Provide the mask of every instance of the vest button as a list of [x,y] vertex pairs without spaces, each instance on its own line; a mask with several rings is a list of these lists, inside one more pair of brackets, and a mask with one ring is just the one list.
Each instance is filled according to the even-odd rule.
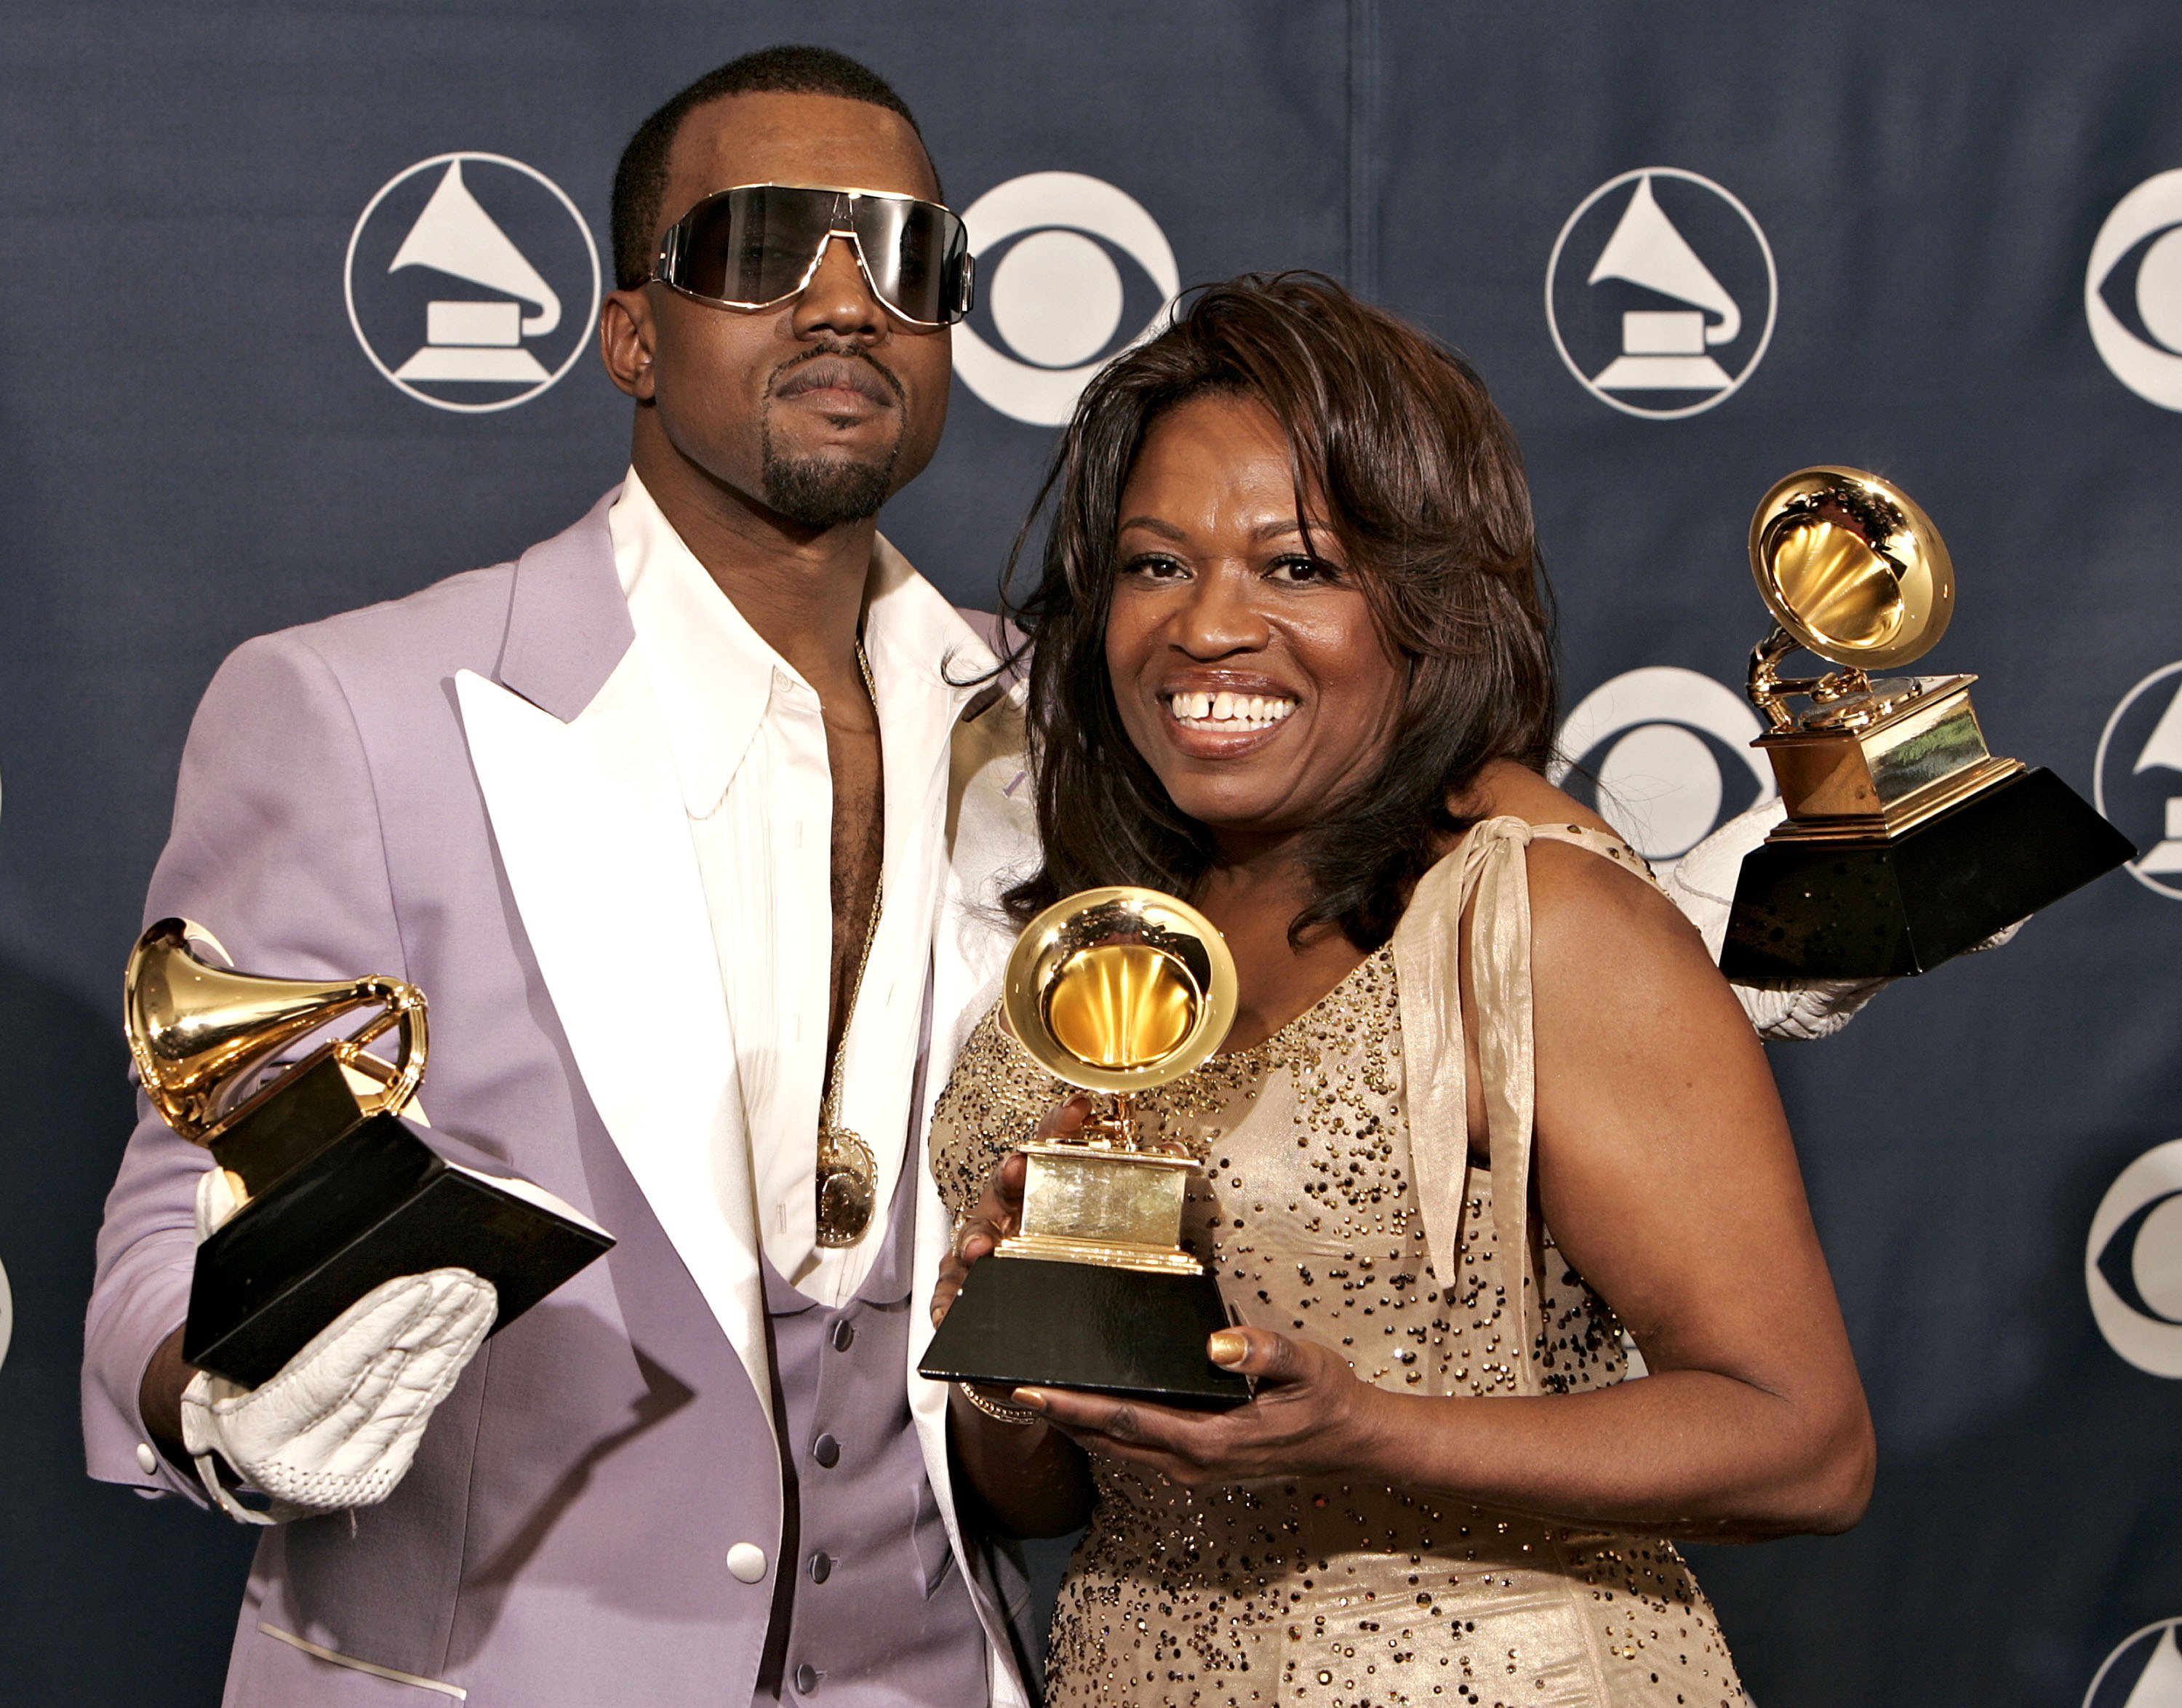
[[813,1583],[824,1583],[829,1577],[833,1563],[829,1555],[822,1550],[812,1554],[808,1564],[809,1575]]
[[726,1562],[730,1573],[739,1581],[746,1584],[754,1584],[762,1580],[767,1573],[767,1561],[765,1551],[755,1544],[744,1542],[735,1544],[727,1551]]
[[820,1676],[815,1668],[807,1662],[797,1667],[794,1678],[795,1686],[799,1694],[810,1695],[815,1692]]
[[829,1434],[822,1434],[815,1441],[811,1448],[812,1457],[820,1467],[831,1469],[837,1465],[840,1457],[840,1447],[836,1439]]
[[854,1325],[844,1319],[836,1323],[832,1331],[831,1344],[836,1352],[845,1352],[853,1343],[856,1334]]

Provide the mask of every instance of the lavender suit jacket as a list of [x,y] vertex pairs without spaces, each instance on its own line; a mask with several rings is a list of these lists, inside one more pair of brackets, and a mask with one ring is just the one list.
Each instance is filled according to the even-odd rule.
[[[748,1702],[773,1600],[783,1518],[761,1288],[731,1043],[698,877],[661,724],[616,576],[605,513],[612,493],[578,524],[510,563],[455,577],[408,598],[247,642],[223,665],[202,702],[184,757],[172,834],[151,887],[147,917],[183,914],[211,928],[241,968],[300,978],[390,973],[423,986],[431,1001],[432,1060],[423,1101],[435,1130],[568,1198],[619,1236],[617,1249],[487,1344],[430,1424],[413,1468],[385,1505],[267,1530],[251,1573],[224,1699],[231,1708],[424,1702],[435,1695],[513,1708]],[[208,1158],[143,1111],[108,1206],[88,1322],[83,1410],[92,1476],[197,1500],[196,1486],[147,1450],[136,1392],[151,1352],[186,1313],[193,1186]],[[1005,700],[905,762],[946,831],[949,866],[933,880],[934,990],[926,1106],[998,973],[1008,939],[988,906],[998,878],[1030,847],[1016,707]],[[933,1489],[988,1633],[994,1700],[1021,1701],[999,1611],[949,1498],[943,1390],[905,1372]],[[919,1191],[913,1300],[928,1299],[947,1226],[917,1144],[905,1165]],[[739,1582],[727,1555],[745,1541],[765,1550],[763,1579]],[[939,598],[912,577],[904,597]]]

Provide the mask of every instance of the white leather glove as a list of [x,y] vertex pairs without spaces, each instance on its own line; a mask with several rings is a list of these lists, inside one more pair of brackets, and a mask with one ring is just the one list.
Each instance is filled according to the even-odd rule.
[[[1778,796],[1761,802],[1719,828],[1681,857],[1663,883],[1667,894],[1698,929],[1715,963],[1722,952],[1731,903],[1742,861],[1786,816],[1785,804]],[[1808,1041],[1836,1034],[1892,979],[1885,976],[1862,979],[1805,981],[1792,986],[1764,988],[1734,984],[1731,985],[1758,1033],[1768,1040]],[[1965,952],[1976,953],[2002,946],[2012,940],[2027,921],[2018,921]]]
[[[387,1281],[348,1308],[267,1382],[252,1389],[202,1371],[186,1386],[180,1404],[184,1441],[213,1501],[238,1522],[260,1524],[379,1502],[395,1488],[414,1459],[425,1426],[493,1325],[498,1307],[495,1287],[465,1269],[445,1268]],[[199,1186],[197,1212],[201,1235],[232,1214],[234,1201],[220,1170],[213,1168]],[[263,1511],[242,1505],[220,1481],[213,1456],[222,1457],[246,1483],[272,1498],[273,1506]]]

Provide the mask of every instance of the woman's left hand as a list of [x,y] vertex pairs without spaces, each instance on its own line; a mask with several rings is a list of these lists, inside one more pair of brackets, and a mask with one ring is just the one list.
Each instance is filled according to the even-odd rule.
[[1037,1409],[1081,1445],[1145,1467],[1185,1488],[1277,1477],[1323,1474],[1364,1469],[1384,1426],[1387,1396],[1355,1377],[1346,1361],[1326,1347],[1267,1329],[1236,1328],[1210,1335],[1207,1352],[1216,1364],[1252,1378],[1256,1389],[1251,1401],[1225,1412],[1205,1412],[1059,1389],[1021,1387],[1010,1397]]

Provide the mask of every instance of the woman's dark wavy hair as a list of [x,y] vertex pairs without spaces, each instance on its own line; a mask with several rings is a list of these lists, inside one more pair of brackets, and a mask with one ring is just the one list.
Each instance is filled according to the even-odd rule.
[[1012,589],[1030,523],[1018,541],[1002,589],[1003,610],[1028,637],[1028,743],[1044,864],[1004,898],[1016,923],[1083,887],[1128,882],[1190,896],[1213,859],[1208,830],[1180,812],[1123,730],[1103,652],[1123,489],[1150,428],[1166,411],[1205,395],[1251,398],[1284,429],[1298,494],[1315,494],[1393,652],[1408,664],[1402,707],[1382,757],[1356,777],[1302,850],[1313,898],[1290,925],[1291,940],[1331,924],[1367,951],[1388,940],[1418,879],[1469,823],[1449,808],[1488,762],[1507,758],[1542,771],[1550,754],[1555,710],[1550,602],[1538,560],[1527,487],[1515,435],[1468,363],[1421,330],[1314,273],[1243,276],[1191,292],[1168,328],[1104,369],[1084,393],[1033,510],[1033,523],[1058,492],[1038,585],[1018,602]]

